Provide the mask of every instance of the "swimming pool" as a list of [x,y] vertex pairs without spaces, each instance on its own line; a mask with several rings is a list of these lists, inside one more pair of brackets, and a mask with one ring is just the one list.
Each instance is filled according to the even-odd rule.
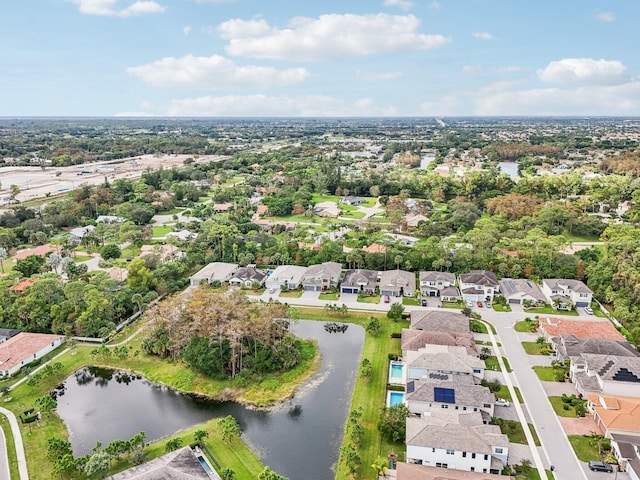
[[207,461],[201,456],[199,456],[197,457],[201,465],[207,474],[212,474],[213,472]]
[[405,394],[400,392],[390,392],[389,397],[389,407],[391,407],[403,403]]
[[403,365],[401,364],[392,364],[391,367],[391,378],[398,379],[402,379],[403,377]]

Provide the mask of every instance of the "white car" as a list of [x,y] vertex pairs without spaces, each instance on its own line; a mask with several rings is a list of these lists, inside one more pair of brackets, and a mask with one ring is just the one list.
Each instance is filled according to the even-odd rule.
[[507,400],[500,398],[497,399],[495,404],[499,406],[509,407],[510,406],[510,402]]
[[467,301],[466,304],[467,307],[472,308],[473,306],[473,302],[469,301]]
[[593,311],[591,307],[587,306],[588,307],[584,307],[584,311],[589,315],[593,315],[594,312]]

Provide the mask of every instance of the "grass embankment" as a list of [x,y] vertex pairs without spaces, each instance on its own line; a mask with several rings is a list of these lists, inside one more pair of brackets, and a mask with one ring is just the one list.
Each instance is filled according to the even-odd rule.
[[[508,436],[510,442],[527,445],[527,442],[523,428],[520,422],[518,421],[502,419],[496,419],[491,422],[497,425],[499,425],[502,433]],[[532,424],[528,424],[531,433],[536,447],[541,445],[535,429]]]
[[[496,356],[489,356],[485,361],[485,366],[486,370],[501,371],[500,365]],[[508,361],[506,357],[502,357],[507,372],[511,372],[512,370]]]
[[[149,381],[163,383],[181,391],[197,393],[214,398],[233,398],[238,402],[265,405],[290,397],[296,387],[313,373],[318,366],[317,345],[305,341],[302,351],[302,361],[296,368],[283,374],[272,374],[261,377],[259,382],[244,384],[234,380],[222,381],[211,380],[190,370],[180,361],[163,360],[140,352],[140,338],[136,337],[130,343],[129,356],[125,359],[121,359],[112,354],[90,355],[96,346],[78,346],[55,360],[61,364],[61,368],[30,386],[25,382],[11,391],[12,401],[2,404],[17,416],[34,407],[36,399],[44,395],[78,369],[85,366],[94,365],[133,371],[144,375]],[[44,417],[38,424],[20,425],[26,453],[30,477],[37,480],[51,478],[51,465],[44,454],[47,450],[47,439],[53,436],[66,439],[68,433],[61,419],[53,413]],[[223,463],[239,472],[242,467],[236,466],[237,462],[253,470],[245,476],[238,475],[238,479],[256,479],[261,469],[259,462],[251,460],[252,453],[241,443],[226,444],[214,442],[216,436],[212,435],[207,443],[218,459],[222,463],[224,458],[230,458],[229,463]],[[164,443],[157,450],[159,454],[163,453]],[[154,458],[149,454],[156,450],[150,450],[146,459]]]
[[[372,363],[372,377],[368,380],[357,377],[351,404],[350,410],[362,408],[363,414],[360,423],[364,431],[358,453],[361,459],[361,464],[354,478],[370,478],[373,472],[371,466],[379,456],[386,457],[392,451],[398,454],[399,460],[404,461],[405,446],[403,442],[393,443],[387,441],[381,437],[377,429],[377,425],[380,414],[381,407],[385,405],[386,384],[388,379],[388,354],[401,355],[400,338],[391,338],[391,333],[400,333],[403,328],[408,328],[408,321],[392,322],[386,319],[382,312],[352,312],[345,315],[337,317],[340,321],[359,324],[365,326],[372,314],[380,319],[382,326],[380,334],[376,337],[366,334],[362,357],[369,359]],[[299,308],[301,318],[320,320],[326,320],[327,316],[321,309]],[[338,462],[335,480],[347,480],[352,478],[349,474],[344,462]],[[350,443],[348,436],[344,436],[343,445]]]

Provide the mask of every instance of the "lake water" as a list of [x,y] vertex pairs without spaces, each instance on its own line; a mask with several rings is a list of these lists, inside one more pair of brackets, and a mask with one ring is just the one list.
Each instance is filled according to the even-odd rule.
[[420,165],[420,169],[426,169],[431,162],[435,161],[435,157],[436,158],[435,154],[426,154],[421,158]]
[[518,164],[515,162],[507,162],[503,161],[498,163],[499,169],[502,173],[504,173],[508,174],[511,178],[515,178],[519,177],[518,172]]
[[150,383],[141,377],[110,370],[88,368],[79,371],[64,382],[64,392],[58,399],[58,412],[70,432],[70,441],[76,456],[88,454],[98,441],[104,446],[116,439],[128,439],[140,431],[145,431],[148,442],[168,437],[176,432],[216,417],[233,415],[241,425],[244,441],[248,443],[266,465],[292,480],[306,479],[329,480],[334,478],[333,466],[337,458],[364,339],[364,329],[351,324],[345,333],[330,333],[324,330],[324,322],[300,321],[293,328],[300,337],[317,339],[323,363],[317,373],[300,387],[291,401],[272,411],[255,411],[231,402],[213,402],[178,393],[166,387]]

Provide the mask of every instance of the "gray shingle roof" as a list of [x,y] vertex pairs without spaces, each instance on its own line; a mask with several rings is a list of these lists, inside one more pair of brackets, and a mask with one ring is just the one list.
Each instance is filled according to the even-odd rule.
[[210,478],[201,465],[195,454],[189,446],[187,446],[157,458],[149,462],[136,466],[107,478],[107,480],[210,480]]
[[538,287],[533,281],[526,279],[518,279],[504,278],[499,283],[501,292],[507,297],[519,295],[532,297],[541,301],[546,299]]
[[474,406],[482,407],[485,404],[494,404],[496,399],[494,394],[486,387],[475,384],[473,378],[469,376],[453,375],[449,375],[447,379],[440,379],[427,377],[415,381],[415,390],[411,393],[406,393],[406,398],[407,402],[435,402],[434,387],[455,389],[455,404],[459,405]]
[[547,285],[551,290],[557,289],[564,290],[569,290],[577,292],[586,293],[593,293],[582,281],[571,279],[543,279],[543,283]]
[[424,330],[403,329],[401,339],[401,348],[403,352],[409,350],[417,350],[424,347],[428,344],[435,345],[441,345],[462,346],[466,348],[469,355],[477,355],[475,342],[471,333],[463,332],[443,332]]
[[423,311],[412,311],[410,315],[411,321],[411,328],[415,330],[422,330],[446,332],[454,333],[457,332],[470,332],[469,319],[460,313],[449,311],[446,309]]
[[449,272],[429,271],[424,271],[419,273],[420,282],[437,282],[439,281],[444,282],[448,282],[455,283],[455,275]]
[[468,284],[480,285],[485,286],[489,286],[493,287],[498,286],[498,282],[497,278],[493,272],[486,270],[474,270],[467,273],[459,276],[461,282]]
[[628,342],[624,342],[612,340],[587,338],[579,338],[574,335],[562,335],[558,337],[552,337],[552,341],[555,349],[561,358],[565,358],[578,356],[583,353],[605,355],[612,355],[626,357],[637,357],[638,353]]
[[360,288],[361,286],[366,289],[375,289],[378,273],[377,271],[362,269],[352,269],[346,271],[344,278],[341,283],[341,287],[349,287]]

